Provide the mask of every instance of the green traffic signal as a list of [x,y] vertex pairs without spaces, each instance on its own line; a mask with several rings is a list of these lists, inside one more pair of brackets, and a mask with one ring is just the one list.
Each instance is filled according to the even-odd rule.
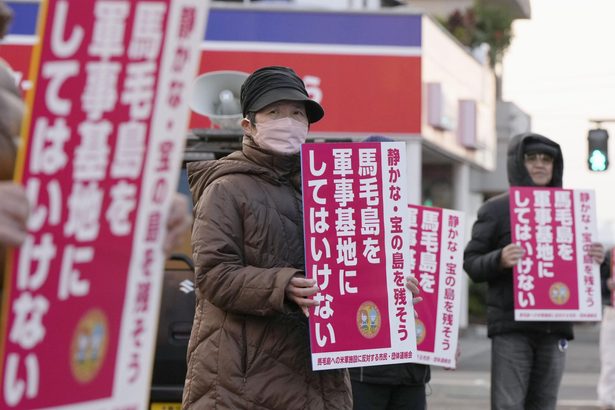
[[587,159],[589,170],[596,172],[602,172],[607,170],[609,165],[608,150],[608,140],[609,136],[606,130],[599,128],[590,130],[588,136],[588,155]]
[[590,165],[590,171],[605,171],[607,168],[607,159],[605,155],[599,150],[594,150],[590,155],[588,160]]

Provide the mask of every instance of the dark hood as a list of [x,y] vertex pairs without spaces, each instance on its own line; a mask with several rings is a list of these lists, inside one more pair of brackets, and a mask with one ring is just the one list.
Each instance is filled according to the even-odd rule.
[[193,203],[196,204],[206,188],[215,180],[225,175],[239,173],[257,175],[275,185],[279,185],[289,179],[296,189],[300,190],[300,154],[286,155],[276,155],[262,149],[256,145],[250,137],[244,136],[242,147],[242,151],[237,151],[219,160],[211,161],[192,162],[187,164],[188,180],[193,199]]
[[524,165],[524,149],[525,145],[531,142],[541,142],[554,148],[556,152],[553,167],[553,175],[551,181],[548,185],[550,187],[562,187],[563,183],[563,158],[560,146],[553,141],[541,135],[533,133],[526,133],[517,135],[511,139],[508,146],[507,159],[507,166],[508,178],[510,186],[535,186],[531,178]]

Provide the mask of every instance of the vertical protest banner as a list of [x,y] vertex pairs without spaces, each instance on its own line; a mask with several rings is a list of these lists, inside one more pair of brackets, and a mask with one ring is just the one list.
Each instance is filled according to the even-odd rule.
[[511,241],[521,246],[525,252],[521,260],[514,268],[515,320],[548,321],[601,321],[600,284],[599,266],[588,253],[590,245],[597,240],[597,223],[594,191],[588,190],[570,190],[554,188],[512,187],[510,193]]
[[416,313],[417,354],[415,362],[454,368],[456,364],[456,356],[460,319],[461,297],[461,283],[463,274],[464,216],[462,212],[445,209],[414,205],[408,205],[410,236],[410,271],[419,281],[420,296],[424,299],[414,306]]
[[34,85],[28,96],[29,115],[24,124],[23,137],[26,143],[20,153],[16,178],[23,183],[32,207],[25,244],[11,253],[4,285],[1,340],[0,407],[26,409],[147,409],[164,258],[162,244],[168,209],[177,183],[187,127],[190,85],[199,62],[199,48],[206,22],[208,2],[200,0],[159,0],[79,1],[51,0],[41,3],[39,18],[39,36],[30,70]]
[[414,358],[416,345],[412,296],[405,288],[409,257],[407,218],[407,181],[404,143],[335,143],[331,144],[304,144],[301,149],[306,267],[306,276],[316,280],[320,290],[313,298],[321,303],[309,311],[313,370],[408,362]]

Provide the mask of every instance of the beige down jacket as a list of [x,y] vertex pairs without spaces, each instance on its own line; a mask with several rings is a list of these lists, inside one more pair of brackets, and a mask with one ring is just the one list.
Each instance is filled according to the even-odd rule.
[[183,402],[184,409],[351,409],[352,402],[349,378],[346,370],[312,372],[307,319],[296,305],[285,300],[285,288],[293,275],[304,272],[304,261],[299,160],[298,156],[274,156],[258,149],[249,137],[244,137],[242,152],[236,152],[221,160],[189,164],[189,181],[195,204],[195,222],[192,236],[197,288],[197,306],[188,351],[188,367]]

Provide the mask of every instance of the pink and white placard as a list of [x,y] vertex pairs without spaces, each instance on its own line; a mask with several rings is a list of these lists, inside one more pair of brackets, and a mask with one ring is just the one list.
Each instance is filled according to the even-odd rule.
[[452,368],[456,367],[456,356],[460,316],[463,269],[464,225],[464,214],[458,211],[415,205],[408,205],[410,236],[410,262],[411,272],[419,280],[420,296],[424,299],[415,305],[416,317],[417,351],[415,362]]
[[515,320],[524,321],[601,321],[601,299],[599,265],[592,260],[588,253],[589,246],[597,240],[596,206],[594,192],[590,190],[571,190],[555,188],[511,187],[510,192],[511,242],[519,244],[526,252],[514,270]]
[[406,152],[405,143],[360,143],[304,144],[301,151],[302,163],[306,268],[306,277],[316,279],[320,291],[315,297],[321,304],[310,310],[309,320],[313,370],[318,370],[410,362],[415,359],[416,343],[412,297],[405,287],[406,277],[409,272],[409,239],[407,201]]

